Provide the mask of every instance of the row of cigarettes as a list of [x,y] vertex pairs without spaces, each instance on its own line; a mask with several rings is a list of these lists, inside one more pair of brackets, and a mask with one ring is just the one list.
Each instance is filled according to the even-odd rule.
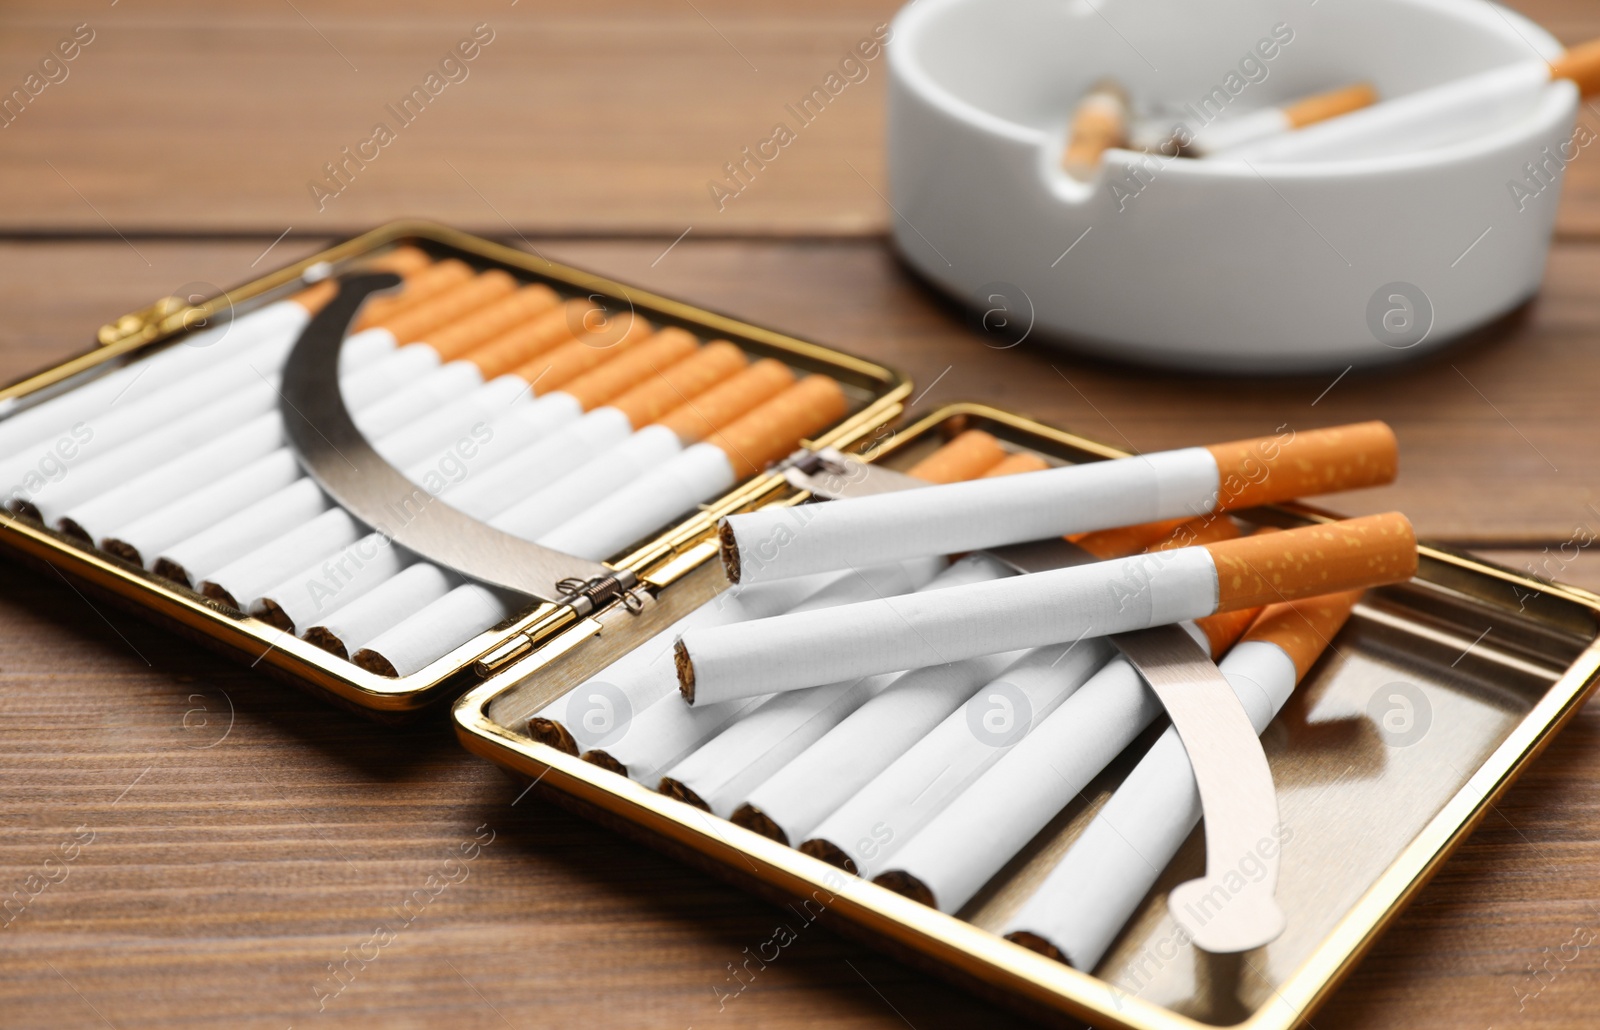
[[[368,263],[404,277],[400,293],[370,301],[340,353],[340,389],[357,425],[383,457],[429,494],[501,529],[567,553],[600,560],[655,532],[795,449],[800,440],[837,421],[848,408],[844,390],[827,375],[798,376],[779,360],[756,360],[727,340],[703,343],[685,329],[652,327],[643,317],[612,318],[585,299],[564,299],[548,287],[402,248]],[[410,675],[518,612],[526,600],[483,587],[406,553],[335,505],[304,472],[285,438],[277,388],[282,366],[311,315],[332,295],[324,283],[37,404],[0,423],[0,480],[10,509],[263,620],[382,675]],[[393,500],[396,521],[413,516],[414,497]]]
[[[1394,435],[1382,423],[1370,423],[1053,469],[1035,454],[1008,451],[990,434],[969,429],[909,470],[928,487],[731,516],[722,525],[723,559],[734,586],[530,718],[528,735],[941,910],[955,915],[1163,712],[1161,703],[1105,637],[1152,625],[1180,624],[1221,667],[1259,734],[1346,621],[1363,588],[1409,579],[1417,564],[1416,540],[1404,515],[1390,514],[1246,536],[1226,512],[1301,496],[1387,483],[1398,469]],[[1187,752],[1170,726],[1003,931],[1013,939],[1087,970],[1095,966],[1202,816]],[[1061,568],[1022,573],[1004,557],[1003,546],[1066,536]]]
[[[1271,160],[1324,156],[1373,140],[1387,139],[1422,147],[1431,140],[1448,138],[1453,128],[1503,98],[1552,82],[1571,81],[1582,97],[1600,93],[1600,39],[1573,47],[1551,62],[1527,60],[1412,92],[1379,104],[1378,92],[1370,83],[1360,82],[1277,105],[1229,114],[1235,92],[1218,86],[1211,95],[1174,113],[1141,111],[1128,90],[1111,77],[1098,81],[1083,95],[1070,120],[1061,159],[1062,169],[1078,180],[1093,177],[1106,151],[1118,148],[1182,158],[1232,157]],[[1296,131],[1340,118],[1344,130],[1303,148],[1295,142]],[[1347,117],[1370,108],[1374,110],[1361,117]]]

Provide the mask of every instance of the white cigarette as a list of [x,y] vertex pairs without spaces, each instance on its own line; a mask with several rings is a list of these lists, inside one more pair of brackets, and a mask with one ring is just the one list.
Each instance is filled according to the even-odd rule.
[[1048,716],[1112,656],[1112,645],[1096,638],[1034,650],[978,690],[924,735],[857,790],[851,790],[861,777],[852,775],[849,787],[818,776],[812,762],[788,767],[751,793],[738,821],[749,826],[763,818],[794,844],[805,842],[808,853],[836,852],[847,859],[858,875],[868,878],[878,873],[898,842],[906,840],[991,765],[1034,724]]
[[[898,677],[898,673],[793,692],[764,700],[689,756],[674,764],[662,779],[660,790],[727,818],[748,792],[817,741]],[[836,586],[850,586],[853,597],[898,595],[914,590],[938,588],[941,580],[967,572],[960,564],[937,575],[946,563],[940,560],[892,564],[844,576]]]
[[[888,868],[926,888],[943,912],[955,912],[964,904],[1163,711],[1160,702],[1125,658],[1112,659],[986,771],[915,830],[890,829],[896,836],[881,843],[894,845],[893,857],[871,855],[871,841],[864,847],[841,844],[832,832],[824,840],[840,848],[863,853],[874,876]],[[1190,623],[1184,626],[1198,640],[1203,637]]]
[[302,474],[298,462],[290,451],[279,449],[246,465],[177,501],[116,527],[101,539],[102,548],[124,559],[154,571],[158,558],[170,547],[207,530],[226,515],[254,504],[299,480]]
[[[674,766],[757,703],[753,699],[693,711],[669,694],[647,704],[635,719],[602,747],[587,749],[583,757],[655,788],[666,769]],[[943,562],[941,558],[933,563],[879,566],[843,574],[823,574],[829,581],[796,603],[790,610],[803,611],[833,607],[888,590],[912,587],[919,582],[926,582]],[[751,607],[742,607],[735,615],[756,614],[755,608],[772,608],[775,597],[757,595]],[[707,618],[707,625],[722,621],[717,618]]]
[[[1415,573],[1417,556],[1414,532],[1403,515],[1392,513],[1043,572],[959,588],[686,633],[677,646],[680,685],[691,705],[749,696],[754,678],[763,692],[778,692],[885,672],[952,662],[984,654],[1043,646],[1085,636],[1103,636],[1338,590],[1362,588],[1405,580]],[[979,482],[1000,483],[1048,473],[1033,473]],[[902,496],[951,488],[928,487]]]
[[1160,148],[1166,153],[1205,157],[1224,153],[1259,140],[1272,139],[1367,107],[1378,101],[1377,93],[1370,84],[1361,83],[1309,96],[1278,106],[1256,110],[1208,121],[1205,114],[1190,105],[1187,109],[1189,117],[1180,123]]
[[[1082,970],[1093,969],[1201,818],[1202,809],[1192,767],[1177,731],[1170,726],[1139,762],[1037,890],[1007,922],[1002,932],[1027,937]],[[1358,595],[1352,593],[1293,605],[1272,605],[1220,665],[1259,735],[1264,730],[1345,620]],[[1231,869],[1241,876],[1261,866],[1261,855],[1207,856],[1208,868]],[[1259,842],[1259,847],[1278,849],[1281,836]],[[1203,924],[1215,911],[1187,913]],[[1216,900],[1208,896],[1200,904],[1209,906]]]
[[315,561],[325,560],[363,535],[364,529],[342,509],[329,507],[315,517],[207,575],[198,588],[208,596],[242,610],[247,610],[262,593],[300,570],[307,554]]
[[461,578],[428,563],[418,562],[403,569],[379,588],[374,588],[335,610],[330,616],[312,619],[310,627],[302,635],[310,642],[345,659],[402,619],[404,615],[395,611],[382,595],[384,588],[396,588],[415,606],[411,610],[431,604],[462,583]]
[[950,554],[1287,500],[1304,495],[1392,482],[1398,463],[1395,435],[1385,424],[1373,422],[1051,469],[1035,472],[729,516],[722,524],[723,556],[731,581],[750,582],[935,553]]
[[835,580],[852,574],[829,573],[752,587],[732,586],[627,653],[596,675],[539,711],[529,720],[529,733],[544,742],[572,753],[603,747],[626,732],[632,715],[677,692],[672,663],[672,642],[688,626],[729,624],[788,611]]
[[352,657],[360,666],[384,675],[403,676],[419,671],[507,617],[505,613],[515,611],[518,604],[516,597],[476,584],[471,584],[453,590],[411,617],[379,635]]
[[[587,460],[572,466],[570,471],[554,480],[543,479],[544,486],[489,520],[495,527],[530,540],[537,540],[571,515],[597,500],[608,496],[679,454],[682,448],[675,434],[663,426],[649,426],[627,435],[618,434],[618,442],[597,454],[591,452]],[[601,414],[609,409],[601,409],[593,415]]]
[[249,613],[286,631],[299,632],[333,614],[379,585],[401,573],[408,560],[387,537],[365,537],[368,547],[348,546],[322,564],[319,577],[309,578],[299,572],[262,591],[260,597],[250,602]]
[[330,508],[331,503],[311,479],[301,478],[195,535],[164,549],[155,560],[153,571],[167,578],[196,587],[214,573],[258,548],[263,540],[277,540],[296,526],[307,523]]
[[680,516],[731,488],[738,480],[725,451],[712,444],[702,442],[673,457],[663,467],[622,487],[538,539],[540,543],[557,550],[598,561],[668,524]]

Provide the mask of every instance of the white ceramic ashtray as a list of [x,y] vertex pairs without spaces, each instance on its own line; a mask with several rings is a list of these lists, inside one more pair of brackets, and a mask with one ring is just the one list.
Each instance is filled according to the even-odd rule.
[[[1574,128],[1579,93],[1571,81],[1551,81],[1546,62],[1563,54],[1556,39],[1515,13],[1474,0],[1351,0],[1322,4],[1244,0],[1215,5],[1176,0],[918,0],[897,15],[891,44],[888,152],[895,241],[912,266],[973,308],[1004,344],[1034,338],[1111,358],[1224,372],[1298,372],[1382,364],[1434,348],[1518,306],[1538,290],[1554,223],[1562,171],[1595,136]],[[1066,127],[1073,108],[1097,81],[1110,75],[1140,104],[1177,112],[1188,105],[1218,122],[1359,80],[1377,87],[1379,104],[1269,140],[1195,160],[1113,148],[1083,182],[1060,170]],[[1421,100],[1464,81],[1477,92],[1431,108]]]

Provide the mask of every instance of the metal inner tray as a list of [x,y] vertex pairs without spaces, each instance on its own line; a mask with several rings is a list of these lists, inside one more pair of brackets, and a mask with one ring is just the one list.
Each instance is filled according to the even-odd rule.
[[[1581,590],[1540,583],[1465,555],[1425,547],[1418,577],[1408,584],[1371,591],[1263,737],[1287,833],[1278,896],[1288,915],[1289,931],[1268,947],[1239,956],[1211,956],[1180,942],[1165,903],[1167,889],[1204,871],[1203,835],[1194,833],[1091,978],[1005,941],[991,933],[1034,890],[1163,725],[1153,726],[1020,853],[956,918],[942,915],[637,784],[532,741],[523,732],[527,716],[604,668],[616,656],[727,587],[718,568],[705,566],[672,587],[641,617],[611,612],[572,632],[580,637],[486,683],[457,703],[458,730],[470,749],[528,775],[579,808],[711,862],[712,868],[778,896],[828,891],[837,923],[1031,1014],[1072,1013],[1097,1025],[1143,1028],[1209,1025],[1293,1026],[1326,994],[1524,764],[1593,687],[1600,599]],[[955,432],[975,426],[1056,461],[1093,460],[1119,452],[980,405],[953,405],[879,442],[883,462],[902,468]],[[1243,513],[1245,520],[1286,526],[1331,517],[1308,507],[1288,506]]]

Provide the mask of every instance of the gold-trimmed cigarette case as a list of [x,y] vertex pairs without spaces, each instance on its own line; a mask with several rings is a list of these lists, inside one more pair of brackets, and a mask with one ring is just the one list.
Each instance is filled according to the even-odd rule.
[[[1422,547],[1419,574],[1407,584],[1372,590],[1263,736],[1284,828],[1278,895],[1290,927],[1278,940],[1239,959],[1209,956],[1184,941],[1166,907],[1167,890],[1204,870],[1204,841],[1194,833],[1091,975],[1007,941],[997,933],[1103,805],[1142,746],[1109,767],[956,915],[946,915],[533,738],[529,718],[728,587],[717,560],[716,523],[723,514],[810,499],[779,471],[755,476],[606,563],[637,578],[638,587],[586,610],[570,598],[544,599],[409,677],[372,674],[273,627],[24,518],[0,514],[0,540],[9,554],[56,567],[81,585],[343,704],[391,718],[459,694],[452,714],[465,747],[533,782],[545,797],[783,903],[798,901],[836,928],[1043,1022],[1159,1030],[1221,1025],[1286,1030],[1308,1017],[1595,687],[1600,658],[1600,595],[1532,579],[1444,548]],[[198,306],[166,301],[105,327],[99,349],[0,392],[13,410],[186,338],[186,325],[264,306],[316,278],[402,244],[549,285],[564,295],[600,298],[708,339],[729,339],[753,355],[775,356],[797,371],[826,372],[846,387],[848,414],[806,443],[902,470],[963,430],[984,429],[1010,448],[1060,465],[1119,457],[1120,451],[990,406],[963,403],[902,420],[910,383],[892,371],[835,351],[560,266],[516,250],[428,224],[406,222],[383,227]],[[1325,511],[1291,505],[1244,512],[1245,521],[1285,527],[1332,519]]]

